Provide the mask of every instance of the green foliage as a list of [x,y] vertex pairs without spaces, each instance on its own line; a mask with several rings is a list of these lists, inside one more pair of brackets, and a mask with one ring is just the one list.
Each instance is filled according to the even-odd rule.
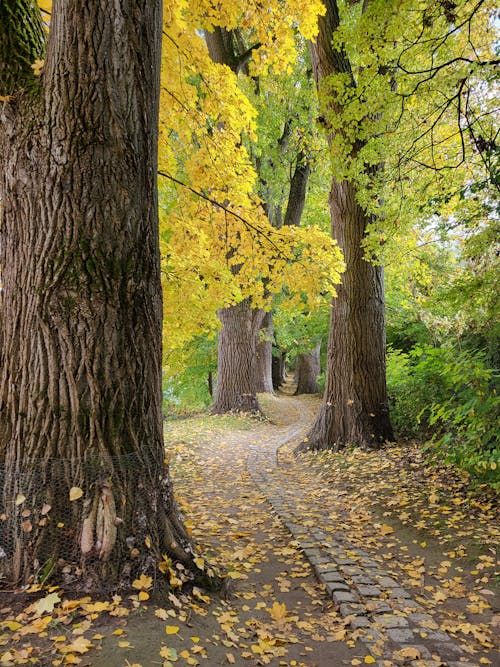
[[429,425],[438,429],[438,433],[431,442],[431,449],[447,462],[455,463],[473,476],[500,488],[500,445],[498,437],[498,427],[500,415],[500,398],[497,393],[498,375],[495,377],[492,370],[485,367],[483,354],[474,353],[462,353],[454,356],[443,365],[441,373],[445,376],[450,389],[447,399],[432,406],[430,414]]
[[[188,413],[197,412],[208,407],[211,402],[208,379],[210,373],[214,374],[217,368],[217,341],[215,336],[208,337],[204,336],[199,336],[188,343],[182,350],[182,359],[172,359],[172,365],[167,367],[163,382],[163,413],[169,415],[180,413]],[[168,372],[173,369],[173,373]]]
[[500,449],[498,441],[498,421],[500,410],[500,399],[497,393],[498,377],[485,363],[484,352],[461,350],[455,346],[434,347],[427,345],[415,347],[408,353],[390,349],[388,356],[388,386],[393,424],[400,436],[431,438],[427,449],[439,459],[454,463],[482,481],[498,484],[498,470],[500,466]]

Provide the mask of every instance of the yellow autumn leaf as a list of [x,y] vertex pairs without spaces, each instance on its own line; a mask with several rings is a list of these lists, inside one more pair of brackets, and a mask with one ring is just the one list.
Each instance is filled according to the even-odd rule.
[[231,653],[226,653],[226,659],[229,664],[235,664],[235,658],[233,654]]
[[161,657],[165,658],[170,661],[176,662],[178,659],[177,650],[174,648],[170,647],[162,646],[159,653]]
[[75,486],[70,489],[69,493],[69,497],[70,501],[74,501],[77,500],[83,496],[83,490],[80,488]]
[[6,621],[2,623],[1,622],[1,626],[6,628],[12,631],[15,631],[22,627],[22,624],[16,621]]
[[194,562],[196,565],[200,570],[204,570],[205,566],[205,562],[203,558],[201,557],[196,557],[195,559],[194,557]]
[[278,603],[276,600],[268,611],[272,619],[280,623],[284,622],[286,618],[287,612],[286,605],[283,603]]
[[141,601],[145,601],[149,599],[150,598],[149,594],[145,591],[141,590],[138,595],[138,599]]
[[22,493],[19,493],[16,497],[15,501],[15,505],[18,506],[25,502],[26,498]]
[[133,587],[138,590],[146,590],[152,587],[152,577],[141,574],[141,576],[137,579],[132,582]]
[[166,634],[169,635],[177,634],[178,633],[180,628],[177,626],[167,625],[165,629]]
[[54,592],[39,600],[37,602],[35,605],[35,609],[36,613],[40,616],[46,613],[52,613],[53,610],[56,604],[58,604],[61,600],[58,594]]
[[393,653],[393,659],[400,661],[404,661],[409,659],[412,660],[421,660],[421,652],[417,648],[413,647],[406,647]]
[[69,645],[61,647],[59,650],[64,653],[77,652],[82,654],[88,652],[93,645],[89,640],[82,636],[79,636],[72,642]]
[[372,664],[376,662],[375,658],[373,656],[369,655],[364,658],[364,662],[367,664]]
[[39,76],[43,68],[44,62],[44,60],[36,59],[31,65],[32,68],[34,72],[35,76]]
[[382,524],[380,527],[380,532],[382,535],[386,535],[394,532],[394,529],[390,526],[386,524]]

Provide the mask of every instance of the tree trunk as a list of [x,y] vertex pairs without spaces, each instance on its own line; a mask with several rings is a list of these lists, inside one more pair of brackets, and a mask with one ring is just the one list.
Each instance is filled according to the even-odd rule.
[[[343,251],[346,267],[331,314],[327,361],[325,393],[319,415],[308,436],[308,446],[315,448],[338,448],[346,444],[353,443],[373,448],[394,437],[389,417],[385,370],[385,313],[383,268],[364,261],[362,245],[370,219],[357,203],[355,186],[348,182],[340,182],[333,178],[330,195],[332,234]],[[326,16],[319,18],[319,33],[316,43],[310,45],[316,82],[320,91],[322,82],[335,72],[350,76],[354,86],[350,64],[343,51],[337,51],[332,45],[332,35],[340,24],[336,0],[326,0]],[[330,94],[328,104],[332,112],[339,111],[339,102]]]
[[285,364],[286,354],[278,349],[278,354],[272,356],[272,374],[273,388],[276,390],[284,383],[285,379],[286,371]]
[[261,326],[256,351],[257,372],[255,393],[274,393],[272,374],[272,349],[273,329],[272,312],[264,312],[264,317]]
[[321,343],[318,343],[314,349],[306,353],[302,353],[298,355],[296,363],[297,375],[297,385],[296,394],[317,394],[319,390],[317,379],[321,372],[320,359],[320,355]]
[[218,414],[233,411],[259,411],[259,407],[255,392],[257,372],[256,353],[259,331],[265,314],[263,310],[252,308],[248,299],[236,305],[219,310],[218,315],[223,327],[219,330],[217,382],[212,412]]
[[298,155],[294,173],[291,180],[286,210],[283,223],[284,226],[299,226],[306,200],[307,184],[310,172],[310,165],[304,153],[300,152]]
[[[6,556],[0,560],[2,575],[12,582],[27,582],[36,572],[63,571],[66,581],[97,588],[112,588],[146,570],[155,577],[164,553],[195,569],[187,535],[178,517],[164,456],[161,407],[161,348],[162,314],[158,238],[156,170],[161,27],[161,0],[138,0],[126,2],[55,0],[43,75],[29,90],[17,91],[0,79],[0,94],[17,94],[2,110],[1,157],[1,197],[2,201],[1,258],[3,285],[0,394],[0,547]],[[17,0],[36,17],[36,2]]]

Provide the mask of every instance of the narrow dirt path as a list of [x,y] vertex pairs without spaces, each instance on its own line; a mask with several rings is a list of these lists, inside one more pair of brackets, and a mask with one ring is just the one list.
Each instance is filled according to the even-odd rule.
[[[229,573],[230,587],[227,599],[211,598],[199,592],[189,599],[178,596],[180,605],[158,615],[158,610],[148,602],[141,606],[141,611],[122,620],[123,635],[114,637],[104,630],[99,653],[88,657],[82,664],[94,667],[124,667],[128,664],[144,667],[198,664],[214,667],[233,664],[239,667],[254,665],[270,665],[274,667],[332,667],[338,665],[361,664],[368,652],[347,626],[323,584],[318,581],[300,545],[278,518],[248,472],[249,456],[262,469],[267,468],[267,455],[275,456],[276,448],[303,434],[310,424],[316,405],[289,397],[265,399],[270,421],[250,422],[245,429],[217,428],[217,418],[212,418],[207,430],[207,420],[179,422],[168,437],[173,443],[172,475],[178,501],[202,555],[211,565]],[[167,636],[165,623],[179,630]],[[124,639],[129,645],[124,652],[119,645]]]
[[[296,433],[289,428],[292,438],[283,439],[277,438],[263,446],[256,447],[249,458],[249,469],[256,482],[280,518],[298,542],[311,564],[319,580],[325,584],[328,595],[334,600],[342,616],[358,634],[369,655],[377,657],[377,664],[405,664],[459,667],[475,664],[468,661],[466,647],[459,645],[455,638],[439,629],[439,624],[403,585],[383,567],[384,557],[377,551],[369,551],[350,541],[349,526],[345,522],[347,511],[332,513],[331,488],[322,488],[315,471],[305,469],[294,459],[293,450],[303,434],[302,424],[305,418],[299,418]],[[308,417],[311,404],[302,397],[293,406]],[[290,398],[284,397],[279,405],[287,414],[291,413]]]
[[[143,667],[183,665],[270,665],[274,667],[334,667],[338,665],[375,664],[379,667],[408,664],[414,667],[473,667],[495,663],[488,652],[472,655],[478,648],[449,634],[426,603],[424,588],[406,587],[406,580],[387,564],[399,559],[405,568],[407,546],[388,540],[385,548],[372,534],[393,529],[366,512],[366,533],[355,532],[346,491],[328,486],[311,460],[296,459],[291,452],[305,435],[317,412],[318,398],[283,394],[261,398],[268,420],[262,422],[235,420],[237,427],[216,418],[201,418],[168,425],[173,476],[178,501],[206,564],[228,572],[231,588],[225,600],[195,590],[190,598],[179,594],[166,603],[159,599],[141,604],[137,612],[114,622],[121,634],[111,635],[109,624],[103,626],[98,652],[94,651],[82,658],[82,667]],[[455,602],[450,611],[463,623],[462,609]]]

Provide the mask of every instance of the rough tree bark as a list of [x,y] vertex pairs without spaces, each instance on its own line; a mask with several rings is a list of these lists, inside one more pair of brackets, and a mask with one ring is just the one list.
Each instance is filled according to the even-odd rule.
[[321,343],[319,342],[314,349],[306,353],[301,353],[297,356],[296,365],[297,387],[295,394],[317,394],[319,390],[317,379],[321,372],[320,355]]
[[219,310],[218,315],[223,327],[219,330],[218,351],[218,364],[216,388],[212,411],[215,415],[231,411],[259,411],[259,407],[255,392],[257,370],[256,353],[259,330],[265,313],[263,310],[251,308],[247,300],[233,306]]
[[[308,436],[308,446],[315,448],[338,448],[350,442],[374,448],[382,442],[393,438],[387,398],[385,367],[385,312],[383,268],[365,261],[361,245],[370,219],[357,203],[355,186],[349,182],[339,182],[333,177],[330,194],[332,233],[344,254],[346,269],[332,309],[328,345],[325,393],[318,417]],[[351,77],[351,83],[355,84],[346,54],[332,47],[332,35],[339,26],[339,14],[336,0],[326,0],[327,14],[319,19],[319,34],[316,42],[310,45],[315,78],[320,94],[324,83],[332,73],[343,73]],[[333,112],[338,111],[338,103],[331,93],[328,104]]]
[[273,325],[272,314],[270,311],[264,313],[258,340],[256,351],[256,361],[257,365],[256,378],[256,384],[255,389],[256,393],[274,393],[272,374],[272,351]]
[[310,172],[310,165],[305,154],[301,151],[297,157],[295,168],[291,180],[286,210],[283,223],[284,226],[299,226],[305,204],[307,188],[307,184]]
[[0,43],[9,47],[0,51],[0,95],[12,96],[0,111],[0,191],[3,209],[0,258],[3,284],[0,391],[0,545],[6,556],[0,562],[3,576],[10,582],[29,582],[37,569],[63,571],[67,581],[82,580],[90,587],[114,587],[145,571],[156,574],[164,553],[196,571],[191,546],[177,514],[163,448],[161,405],[161,342],[162,314],[159,257],[156,173],[161,27],[161,0],[88,0],[55,0],[42,77],[36,78],[30,64],[45,55],[45,36],[35,0],[0,2]]

